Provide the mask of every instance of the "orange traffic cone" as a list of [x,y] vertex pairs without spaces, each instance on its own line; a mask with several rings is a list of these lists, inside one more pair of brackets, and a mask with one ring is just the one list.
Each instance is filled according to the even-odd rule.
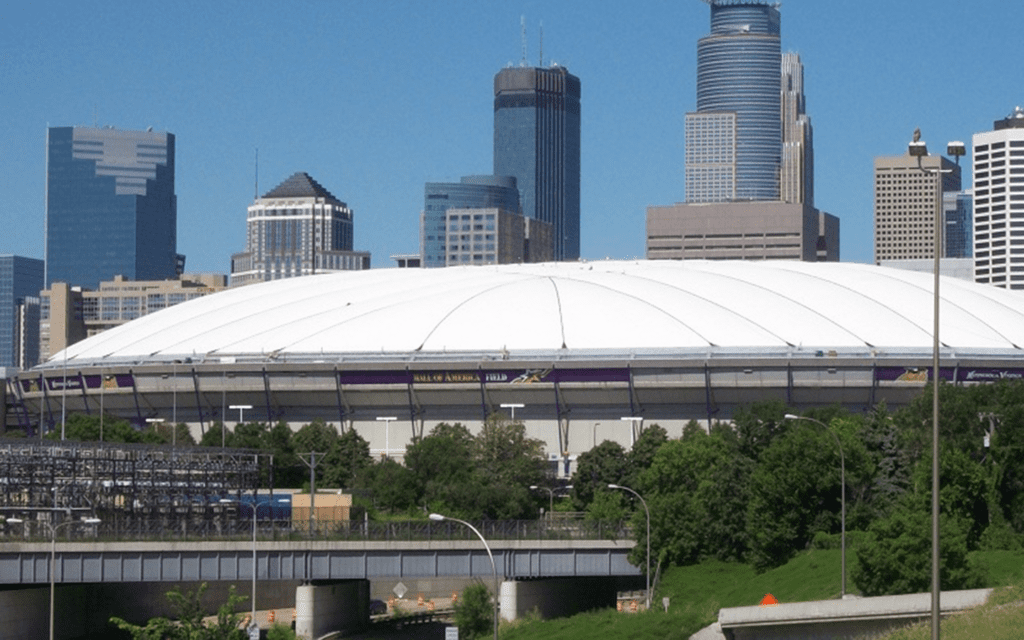
[[778,600],[771,594],[769,593],[764,596],[760,602],[760,606],[770,606],[779,604]]

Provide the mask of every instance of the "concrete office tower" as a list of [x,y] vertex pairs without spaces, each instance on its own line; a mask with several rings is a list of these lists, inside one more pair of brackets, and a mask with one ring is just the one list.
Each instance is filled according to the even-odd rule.
[[994,122],[992,131],[973,134],[974,240],[975,281],[1010,289],[1024,289],[1024,238],[1019,230],[1024,226],[1024,172],[1024,109],[1017,107],[1006,118]]
[[159,279],[176,277],[184,269],[184,257],[176,253],[175,136],[165,132],[119,130],[111,128],[59,127],[48,129],[47,142],[46,231],[46,286],[57,281],[90,288],[119,274],[131,279]]
[[780,173],[780,199],[784,202],[814,204],[814,196],[813,131],[810,119],[806,112],[806,104],[803,89],[803,67],[799,55],[792,53],[784,53],[782,57],[781,81],[782,159]]
[[697,54],[697,112],[686,114],[686,201],[692,203],[740,201],[778,201],[780,194],[779,186],[782,142],[781,107],[781,74],[780,15],[776,4],[719,0],[706,0],[711,6],[711,34],[699,40]]
[[0,255],[0,368],[8,367],[26,369],[39,363],[39,297],[44,281],[44,261],[37,259],[12,255]]
[[[931,155],[921,158],[921,166],[932,172],[922,171],[917,158],[908,154],[903,156],[876,158],[874,162],[875,190],[874,200],[875,264],[897,260],[934,259],[936,207],[947,194],[959,192],[961,188],[961,175],[959,166],[940,155]],[[941,191],[937,186],[935,169],[943,170]]]
[[346,204],[338,199],[306,173],[298,172],[248,206],[247,225],[247,251],[232,255],[231,286],[335,271],[370,269],[370,253],[353,251],[353,214]]
[[516,178],[509,176],[465,176],[457,183],[426,183],[424,190],[424,208],[421,217],[421,246],[422,266],[429,268],[447,266],[447,231],[446,212],[450,209],[472,209],[495,208],[518,214],[521,210]]
[[548,68],[520,67],[502,69],[494,78],[494,174],[500,176],[515,176],[521,195],[521,208],[524,216],[553,225],[555,260],[577,260],[580,254],[580,177],[581,131],[580,108],[581,86],[579,79],[559,65]]

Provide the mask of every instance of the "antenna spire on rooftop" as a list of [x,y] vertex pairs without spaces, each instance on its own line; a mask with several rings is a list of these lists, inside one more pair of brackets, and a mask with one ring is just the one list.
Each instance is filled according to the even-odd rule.
[[521,15],[521,50],[522,48],[520,66],[523,67],[527,66],[527,41],[526,26],[525,15]]

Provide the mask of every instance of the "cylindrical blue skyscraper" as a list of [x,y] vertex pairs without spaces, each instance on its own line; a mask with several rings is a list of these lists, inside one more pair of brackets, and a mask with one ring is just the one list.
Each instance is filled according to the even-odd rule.
[[735,200],[778,200],[782,140],[781,123],[780,71],[781,65],[780,14],[774,3],[731,1],[725,2],[711,2],[711,33],[698,42],[697,113],[735,113]]

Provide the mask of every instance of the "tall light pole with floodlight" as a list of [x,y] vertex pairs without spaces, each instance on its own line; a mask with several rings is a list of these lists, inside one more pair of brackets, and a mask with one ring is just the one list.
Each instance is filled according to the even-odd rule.
[[474,532],[483,544],[491,562],[494,582],[494,601],[493,624],[493,636],[494,640],[498,640],[498,622],[499,592],[500,588],[496,566],[491,550],[482,534],[470,523],[460,519],[442,515],[437,513],[430,513],[429,519],[437,522],[448,520],[454,521],[466,526]]
[[385,439],[384,458],[390,458],[389,429],[390,422],[398,419],[394,416],[379,416],[375,418],[378,421],[383,421],[385,424]]
[[803,420],[816,423],[822,427],[833,436],[838,447],[841,459],[841,598],[844,598],[846,593],[846,557],[845,498],[845,455],[839,437],[828,425],[814,418],[792,414],[786,414],[785,418],[791,420]]
[[[933,387],[932,462],[932,552],[931,635],[933,640],[938,640],[940,636],[940,560],[939,537],[939,393],[940,370],[939,366],[940,344],[940,270],[941,266],[943,219],[942,213],[943,189],[942,174],[951,172],[952,169],[943,170],[941,156],[935,168],[924,167],[921,159],[928,156],[926,143],[920,140],[919,128],[908,146],[908,153],[917,159],[919,170],[936,176],[936,206],[934,226],[933,301],[933,344],[932,383]],[[963,142],[954,141],[947,144],[947,153],[955,158],[959,167],[959,158],[967,153]]]
[[503,403],[499,405],[501,408],[505,408],[510,409],[511,415],[510,421],[514,423],[515,421],[515,410],[518,408],[524,408],[526,404],[520,403]]
[[651,598],[650,573],[650,566],[651,562],[650,555],[650,512],[646,503],[642,496],[636,491],[628,487],[615,484],[609,484],[608,489],[617,489],[626,491],[636,496],[641,502],[645,510],[646,516],[646,541],[647,545],[646,556],[646,607],[649,612],[650,609]]
[[[55,624],[55,554],[57,533],[60,528],[76,524],[94,525],[101,522],[100,518],[90,517],[79,520],[70,520],[57,524],[47,521],[43,521],[49,529],[51,540],[51,551],[49,573],[50,590],[49,611],[49,639],[54,640]],[[23,519],[15,518],[7,518],[6,523],[15,524],[23,523]],[[71,509],[54,509],[53,513],[65,511],[70,519]]]
[[[257,550],[256,546],[257,520],[258,507],[266,505],[270,505],[275,502],[289,502],[288,499],[271,499],[266,500],[253,503],[252,542],[252,573],[251,596],[251,615],[250,622],[251,626],[256,625],[256,598],[257,576]],[[233,499],[222,499],[218,502],[224,503],[245,504]]]

